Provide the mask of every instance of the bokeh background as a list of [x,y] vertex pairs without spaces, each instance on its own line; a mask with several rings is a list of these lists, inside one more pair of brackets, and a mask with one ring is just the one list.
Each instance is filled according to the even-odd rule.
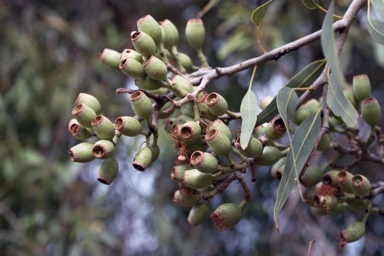
[[[96,160],[89,164],[71,163],[67,153],[68,149],[78,143],[66,130],[76,96],[81,92],[92,94],[100,100],[103,114],[114,120],[117,116],[133,114],[127,96],[114,94],[118,87],[132,87],[132,81],[121,72],[109,70],[97,60],[104,47],[121,51],[132,46],[129,34],[136,29],[136,20],[149,13],[157,20],[171,19],[180,30],[179,50],[190,55],[195,63],[199,63],[194,51],[186,44],[183,32],[187,20],[195,16],[209,1],[167,0],[136,0],[126,1],[104,0],[46,0],[0,0],[0,255],[291,255],[306,255],[308,239],[316,239],[312,255],[383,255],[384,220],[379,216],[370,217],[367,224],[368,230],[364,238],[348,246],[343,253],[337,249],[339,231],[347,224],[357,220],[361,215],[348,211],[337,217],[313,217],[294,191],[281,215],[281,234],[276,233],[272,213],[278,182],[270,177],[268,168],[260,168],[257,173],[257,182],[249,184],[255,198],[254,203],[246,208],[244,219],[234,228],[218,234],[209,219],[201,226],[191,228],[187,222],[188,210],[173,203],[171,198],[178,185],[169,178],[174,161],[174,153],[169,139],[165,136],[159,161],[144,173],[137,172],[131,168],[132,156],[143,139],[125,139],[118,147],[120,170],[117,179],[109,186],[97,182],[97,168],[100,163]],[[204,51],[212,67],[230,65],[260,54],[255,37],[255,28],[250,19],[252,11],[265,1],[250,0],[222,1],[203,17],[207,33]],[[261,36],[265,50],[269,50],[320,29],[324,13],[305,9],[300,0],[272,4],[262,23]],[[365,73],[370,76],[374,96],[383,101],[384,49],[370,40],[365,27],[365,8],[359,14],[341,55],[341,59],[348,82],[355,75]],[[253,87],[259,100],[268,95],[274,96],[287,80],[312,61],[322,58],[320,44],[315,42],[278,60],[259,66]],[[230,77],[221,78],[210,85],[207,91],[217,91],[226,97],[231,110],[237,111],[250,79],[251,71],[247,70]],[[224,194],[212,200],[212,210],[223,202],[240,202],[242,194],[239,184],[232,183]],[[362,165],[357,169],[375,180],[384,180],[383,167],[378,165]],[[338,0],[337,11],[342,14],[350,1]],[[384,208],[381,194],[374,203]]]

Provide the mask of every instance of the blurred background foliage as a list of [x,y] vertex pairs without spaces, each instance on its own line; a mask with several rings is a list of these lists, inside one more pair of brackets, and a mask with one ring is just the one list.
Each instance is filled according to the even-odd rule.
[[[127,139],[119,145],[120,174],[110,187],[96,182],[98,161],[86,165],[71,163],[67,154],[68,149],[77,143],[67,132],[67,124],[71,117],[71,110],[78,93],[85,92],[96,96],[101,102],[103,114],[114,120],[117,116],[132,114],[127,97],[115,94],[116,89],[133,83],[123,73],[109,70],[98,62],[98,56],[105,47],[120,51],[132,47],[129,37],[131,31],[136,30],[136,20],[149,13],[157,20],[171,19],[181,30],[180,50],[192,56],[197,64],[198,59],[187,45],[182,32],[188,19],[193,18],[208,1],[165,0],[159,1],[142,0],[128,1],[100,0],[68,1],[0,0],[0,251],[2,255],[246,255],[302,255],[306,252],[308,240],[314,237],[316,241],[313,251],[314,255],[337,255],[338,231],[359,216],[348,211],[341,216],[313,218],[295,191],[282,214],[280,223],[285,223],[279,235],[274,228],[272,212],[278,182],[270,177],[268,169],[261,168],[257,175],[257,183],[249,183],[256,201],[246,209],[244,218],[235,228],[219,234],[209,220],[201,227],[191,228],[187,223],[188,210],[172,203],[173,193],[178,186],[168,178],[174,162],[171,147],[163,145],[160,161],[144,173],[135,172],[131,167],[132,157],[140,141]],[[252,11],[265,1],[239,0],[235,1],[223,0],[203,17],[207,33],[205,52],[211,66],[227,66],[260,54],[255,37],[255,28],[250,19]],[[264,49],[269,50],[319,29],[324,16],[323,12],[306,10],[300,1],[287,1],[271,6],[261,25],[261,36]],[[370,40],[364,25],[364,12],[360,12],[342,53],[342,60],[348,82],[356,74],[367,73],[371,80],[375,95],[382,100],[384,58],[383,49]],[[259,100],[266,95],[274,95],[284,82],[309,63],[323,57],[318,41],[283,57],[279,61],[259,66],[254,87]],[[250,71],[244,71],[234,76],[217,80],[208,90],[216,90],[226,97],[232,110],[237,111],[250,79]],[[365,237],[347,250],[354,250],[359,255],[379,255],[384,249],[382,242],[384,221],[373,215],[368,222],[368,231]],[[212,210],[222,202],[240,202],[242,195],[237,184],[231,184],[223,196],[212,201]],[[381,166],[369,165],[373,180],[384,180]],[[343,12],[350,2],[339,0],[338,5],[339,14]],[[375,200],[379,206],[384,197],[378,196]]]

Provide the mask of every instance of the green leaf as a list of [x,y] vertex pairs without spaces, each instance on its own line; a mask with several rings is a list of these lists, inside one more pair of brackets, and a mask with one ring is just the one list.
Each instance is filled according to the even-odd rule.
[[259,26],[269,6],[273,1],[274,0],[271,0],[269,1],[255,9],[252,14],[251,19],[253,23],[257,26]]
[[352,127],[356,127],[358,114],[356,110],[351,103],[347,100],[342,91],[343,88],[347,88],[347,85],[343,76],[341,67],[336,53],[335,44],[335,38],[332,25],[333,21],[332,15],[334,10],[334,3],[333,0],[323,22],[321,34],[321,43],[324,54],[329,64],[332,73],[329,76],[328,83],[329,81],[328,88],[327,99],[326,99],[328,106],[333,112],[337,116],[341,117],[347,126]]
[[[311,86],[312,84],[317,78],[321,73],[326,62],[326,59],[318,60],[309,64],[305,67],[298,73],[289,80],[285,86],[289,88],[302,88]],[[258,115],[257,120],[256,126],[258,126],[273,119],[278,113],[278,110],[276,104],[276,96],[269,105]],[[297,96],[300,97],[305,91],[297,91]]]
[[298,104],[298,98],[296,93],[295,90],[287,87],[282,87],[279,91],[276,98],[277,106],[280,115],[283,121],[286,128],[288,128],[290,120]]
[[367,28],[373,40],[378,43],[384,45],[384,22],[374,18],[371,18],[371,17],[367,15]]
[[318,8],[316,4],[314,2],[316,1],[310,0],[302,0],[303,4],[309,9],[314,10]]
[[371,0],[372,5],[376,11],[381,17],[383,20],[384,18],[384,0]]
[[280,182],[278,190],[274,210],[274,219],[277,230],[278,228],[278,216],[280,212],[287,200],[297,181],[298,174],[299,174],[307,161],[314,147],[321,128],[321,118],[320,116],[321,110],[318,111],[306,119],[297,129],[293,137],[290,145],[290,149],[288,153],[286,162],[285,167],[282,178]]
[[253,132],[257,119],[258,106],[257,103],[257,98],[253,91],[249,89],[243,99],[241,103],[240,109],[240,113],[242,118],[241,130],[240,139],[240,145],[243,150],[247,147]]

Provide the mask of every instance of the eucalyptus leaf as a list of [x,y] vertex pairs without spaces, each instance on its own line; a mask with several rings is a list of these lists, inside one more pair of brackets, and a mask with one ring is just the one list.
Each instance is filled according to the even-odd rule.
[[298,98],[296,93],[295,90],[287,87],[282,87],[279,91],[276,98],[277,106],[279,113],[283,121],[286,128],[290,127],[289,126],[289,123],[292,116],[298,105]]
[[257,26],[259,26],[269,6],[273,1],[274,0],[271,0],[269,1],[255,9],[252,14],[251,18],[253,23]]
[[367,16],[367,28],[373,40],[378,43],[384,45],[384,22],[374,18]]
[[300,173],[308,159],[314,147],[321,128],[321,109],[303,121],[303,122],[297,129],[292,139],[287,157],[283,174],[279,186],[275,203],[274,212],[274,219],[277,230],[278,228],[278,216],[281,210],[288,199],[291,192],[297,182],[298,174]]
[[[321,73],[326,61],[325,59],[321,59],[313,62],[309,64],[305,67],[298,73],[294,76],[286,83],[285,87],[292,88],[302,88],[311,86],[312,84],[317,78]],[[278,113],[278,110],[276,104],[276,96],[269,105],[258,115],[257,120],[256,126],[258,126],[273,119]],[[297,91],[297,96],[300,97],[305,91]]]
[[323,22],[321,36],[321,45],[325,56],[329,64],[332,73],[329,75],[327,99],[326,99],[328,106],[332,111],[335,115],[341,117],[347,126],[352,127],[356,127],[358,114],[356,110],[350,102],[348,101],[343,93],[342,89],[347,87],[338,58],[336,53],[335,44],[335,38],[332,25],[333,21],[332,15],[334,10],[334,2],[333,0]]
[[318,8],[316,4],[315,4],[313,0],[302,0],[303,4],[309,9],[314,10]]
[[253,130],[255,126],[257,119],[258,106],[257,103],[257,98],[253,91],[249,89],[241,102],[240,111],[242,119],[241,129],[240,140],[240,145],[242,149],[246,149],[251,138]]
[[384,18],[384,0],[371,0],[371,3],[374,8],[379,15],[380,15],[383,20]]

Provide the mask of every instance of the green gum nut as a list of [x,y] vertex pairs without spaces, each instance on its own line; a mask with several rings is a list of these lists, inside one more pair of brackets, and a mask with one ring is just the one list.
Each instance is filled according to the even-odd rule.
[[228,138],[221,130],[217,129],[211,129],[205,136],[205,141],[206,141],[208,145],[215,154],[223,156],[228,156],[232,149],[231,141]]
[[354,95],[359,102],[363,101],[365,99],[370,97],[371,93],[371,84],[369,79],[367,75],[365,74],[361,74],[363,75],[358,75],[353,77],[353,91]]
[[111,140],[112,140],[115,134],[115,129],[114,125],[108,118],[103,115],[98,115],[93,119],[91,123],[93,130],[100,139]]
[[352,199],[354,200],[347,201],[348,207],[352,210],[356,212],[363,212],[367,209],[368,205],[368,200],[356,199]]
[[310,116],[310,112],[306,109],[301,106],[293,113],[292,118],[292,122],[296,124],[297,125],[299,125],[306,119]]
[[303,186],[308,188],[313,186],[320,182],[322,179],[324,172],[323,168],[316,166],[311,166],[307,168],[303,176],[300,176],[299,179],[301,183]]
[[379,122],[381,118],[381,108],[378,102],[375,97],[371,97],[364,99],[361,104],[361,115],[365,122],[370,125],[373,129]]
[[175,191],[174,195],[173,202],[179,205],[186,207],[192,207],[197,204],[200,200],[200,193],[197,191],[196,190],[187,188],[188,189],[182,189]]
[[347,242],[348,243],[353,242],[358,240],[365,234],[366,228],[365,223],[360,221],[348,225],[345,229],[344,229],[340,232],[340,236],[341,240],[339,244],[341,248],[343,248]]
[[268,139],[273,141],[278,140],[283,137],[286,133],[286,128],[282,119],[280,118],[276,118],[266,125],[265,130],[265,135],[266,135]]
[[269,96],[265,96],[260,102],[259,107],[260,105],[260,108],[264,110],[272,101],[273,99],[273,97]]
[[256,127],[255,127],[252,134],[255,138],[259,138],[260,136],[264,134],[265,130],[265,127],[261,125]]
[[[213,121],[217,119],[217,116],[212,114],[209,110],[207,105],[203,99],[201,98],[199,99],[198,100],[198,108],[201,119],[202,118],[209,119],[207,120]],[[205,93],[206,94],[205,97],[209,94]]]
[[200,138],[201,132],[201,128],[199,122],[193,121],[188,121],[180,127],[180,135],[184,141],[188,144],[193,143],[199,138]]
[[145,61],[142,64],[146,74],[150,77],[155,80],[162,80],[166,78],[167,76],[167,72],[168,72],[166,64],[163,61],[156,57],[152,55]]
[[282,156],[281,151],[277,148],[273,146],[265,146],[261,155],[260,156],[255,158],[255,160],[256,164],[261,165],[272,165],[279,160]]
[[157,144],[155,145],[153,144],[149,146],[150,150],[151,150],[152,154],[151,164],[155,162],[158,158],[160,154],[160,149],[158,145]]
[[351,183],[353,176],[354,175],[344,169],[337,174],[336,179],[339,185],[339,186],[343,192],[348,193],[353,193],[351,186]]
[[146,170],[152,163],[152,151],[147,147],[142,147],[137,153],[134,159],[133,166],[135,169],[142,172]]
[[218,160],[212,154],[198,150],[193,153],[192,154],[190,158],[190,164],[191,164],[198,170],[203,173],[212,173],[216,171],[218,167]]
[[346,208],[346,203],[339,203],[334,209],[330,210],[324,207],[319,207],[311,206],[310,208],[310,212],[315,216],[336,216],[342,213]]
[[117,52],[117,51],[106,48],[105,48],[99,57],[99,61],[109,68],[115,70],[119,70],[119,66],[121,53]]
[[93,109],[87,105],[80,103],[73,108],[72,113],[72,114],[79,123],[80,124],[85,127],[87,128],[91,128],[92,127],[91,123],[92,121],[96,116],[97,115]]
[[74,104],[74,106],[78,105],[79,104],[84,104],[88,106],[93,109],[96,114],[100,114],[101,112],[101,105],[98,99],[92,95],[85,93],[80,93],[77,98]]
[[210,93],[205,100],[206,103],[210,112],[215,115],[218,116],[220,116],[226,113],[228,109],[228,105],[226,100],[219,94],[215,92],[211,93]]
[[126,57],[122,57],[120,63],[119,67],[122,72],[128,76],[135,78],[140,78],[146,75],[146,73],[141,63],[134,59]]
[[90,138],[92,135],[88,129],[80,125],[76,119],[71,119],[68,125],[68,130],[71,134],[74,137],[80,140],[84,140]]
[[[139,78],[137,78],[135,79],[135,83],[137,87],[144,90],[151,91],[157,90],[166,86],[166,84],[160,80],[156,80],[152,78],[147,75],[144,76]],[[166,88],[163,89],[167,90]]]
[[276,179],[281,180],[282,176],[283,176],[286,160],[287,159],[286,157],[282,157],[271,166],[270,173],[272,177]]
[[113,181],[117,175],[118,171],[118,164],[117,160],[113,157],[110,158],[106,159],[101,163],[101,164],[98,171],[98,176],[97,180],[102,183],[108,185],[110,185]]
[[360,174],[356,174],[358,175],[354,175],[351,181],[351,187],[352,191],[355,195],[363,197],[368,195],[370,193],[371,187],[369,180],[364,176]]
[[187,187],[195,189],[201,189],[206,187],[210,185],[213,180],[213,176],[209,173],[203,173],[199,171],[196,169],[189,169],[191,170],[186,170],[184,174],[184,182]]
[[119,116],[115,121],[114,126],[116,130],[117,130],[124,135],[127,136],[133,137],[138,135],[141,134],[142,130],[142,127],[140,123],[136,118],[129,116]]
[[194,91],[193,85],[185,78],[179,75],[175,75],[171,80],[172,85],[171,88],[170,88],[175,95],[180,98],[183,98],[186,94],[191,93]]
[[131,34],[131,40],[137,52],[138,52],[146,58],[148,58],[153,55],[157,54],[157,47],[154,41],[149,35],[144,32],[140,31],[133,31]]
[[360,102],[361,101],[357,100],[353,91],[353,88],[350,86],[347,87],[347,88],[343,90],[343,93],[347,100],[353,105],[356,110],[359,108]]
[[315,207],[324,208],[328,211],[326,212],[331,212],[338,204],[338,200],[336,196],[334,195],[330,195],[320,196],[316,195],[314,198],[314,205]]
[[94,144],[92,148],[92,152],[93,156],[99,159],[106,159],[113,156],[114,152],[114,144],[109,140],[99,140]]
[[240,137],[237,137],[234,146],[238,149],[241,154],[249,158],[252,158],[257,157],[261,155],[263,151],[263,146],[260,140],[259,140],[255,138],[251,137],[246,148],[244,149],[241,148],[240,141]]
[[231,141],[232,139],[232,133],[228,126],[220,119],[217,119],[214,121],[208,126],[207,131],[208,132],[213,129],[218,129],[223,133],[224,133],[227,138]]
[[158,47],[161,45],[162,41],[162,30],[158,22],[150,15],[146,15],[138,20],[137,23],[138,30],[144,32],[150,36]]
[[208,218],[210,213],[210,209],[209,204],[205,202],[201,202],[193,206],[190,211],[187,219],[188,223],[193,226],[197,226],[203,223]]
[[163,42],[164,48],[169,49],[167,50],[171,51],[172,47],[176,46],[179,40],[179,35],[178,31],[176,27],[170,20],[166,19],[164,21],[160,22],[160,25],[163,30],[162,29],[163,35]]
[[185,34],[189,45],[196,49],[201,49],[205,39],[205,30],[204,25],[202,20],[195,18],[197,19],[192,19],[188,20],[185,30]]
[[215,226],[220,233],[226,229],[233,227],[240,222],[240,221],[242,217],[242,212],[239,206],[235,204],[231,203],[227,203],[220,205],[210,216]]
[[178,52],[177,57],[178,60],[185,69],[189,71],[193,70],[193,65],[192,60],[187,54],[180,52]]
[[330,148],[331,139],[329,134],[327,133],[325,133],[321,139],[316,149],[316,150],[320,151],[324,151]]
[[326,185],[329,185],[333,187],[339,187],[338,181],[337,180],[337,176],[340,171],[338,170],[331,170],[324,174],[322,178],[322,183]]
[[182,183],[184,180],[184,175],[186,170],[188,170],[192,169],[192,167],[188,165],[174,165],[171,171],[171,179],[177,182]]
[[139,53],[136,51],[132,49],[124,49],[121,54],[120,63],[121,61],[121,59],[125,57],[125,58],[134,59],[139,62],[142,63],[143,63],[144,59],[143,61],[143,56]]
[[92,151],[93,144],[89,142],[82,142],[74,146],[70,149],[68,153],[72,161],[75,162],[84,163],[92,161],[92,160],[96,158],[93,156]]
[[144,119],[148,119],[152,114],[152,103],[148,96],[146,95],[141,91],[136,91],[130,95],[130,97],[132,108],[135,114],[139,117]]

